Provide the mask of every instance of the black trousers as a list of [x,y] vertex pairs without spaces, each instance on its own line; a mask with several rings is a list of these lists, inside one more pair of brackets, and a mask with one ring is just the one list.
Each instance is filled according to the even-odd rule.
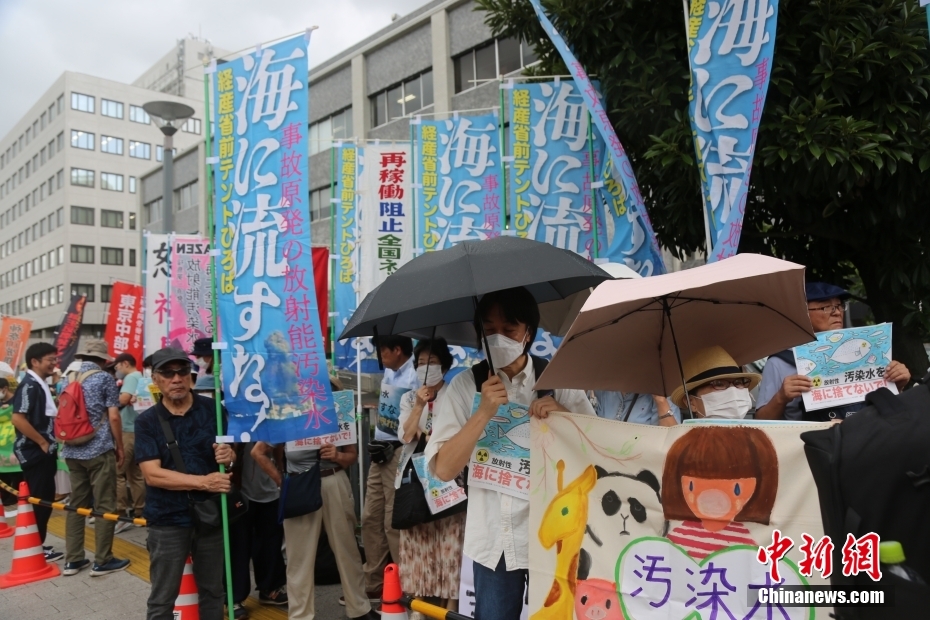
[[[19,483],[23,480],[23,476],[21,472],[4,472],[0,474],[0,481],[10,486],[18,491]],[[0,501],[5,506],[15,506],[18,502],[18,497],[2,488],[0,488]]]
[[249,565],[251,561],[254,571],[257,591],[266,594],[286,585],[286,570],[281,549],[283,540],[283,526],[277,522],[279,500],[265,503],[250,501],[248,512],[230,526],[230,546],[233,577],[233,601],[240,604],[247,599],[252,589]]
[[[50,456],[33,465],[23,468],[23,477],[29,488],[30,495],[49,502],[54,502],[56,492],[55,477],[57,470],[57,459]],[[44,545],[47,531],[47,524],[52,512],[51,508],[34,505],[33,509],[40,538]]]

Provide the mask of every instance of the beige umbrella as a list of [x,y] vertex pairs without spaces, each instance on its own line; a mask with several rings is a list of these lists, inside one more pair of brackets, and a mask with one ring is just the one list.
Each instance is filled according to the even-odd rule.
[[682,361],[698,351],[713,345],[720,345],[741,365],[790,347],[815,340],[807,309],[804,285],[804,266],[757,254],[740,254],[725,260],[684,271],[641,279],[609,280],[599,285],[587,300],[551,362],[536,384],[536,389],[579,388],[668,395],[688,378],[682,376]]
[[[568,331],[594,289],[593,287],[585,289],[566,298],[545,303],[539,305],[540,315],[540,325],[552,334],[558,336],[564,336]],[[615,279],[638,279],[642,276],[625,265],[617,263],[607,263],[598,265]]]

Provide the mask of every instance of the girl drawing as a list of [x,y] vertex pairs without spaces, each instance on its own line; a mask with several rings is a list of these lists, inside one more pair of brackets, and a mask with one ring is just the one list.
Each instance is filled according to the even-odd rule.
[[776,451],[768,436],[759,429],[743,427],[707,427],[693,429],[675,442],[666,456],[662,482],[662,502],[666,519],[684,521],[669,533],[668,539],[681,546],[694,558],[699,560],[720,549],[739,544],[757,545],[744,522],[768,524],[778,488],[778,465]]

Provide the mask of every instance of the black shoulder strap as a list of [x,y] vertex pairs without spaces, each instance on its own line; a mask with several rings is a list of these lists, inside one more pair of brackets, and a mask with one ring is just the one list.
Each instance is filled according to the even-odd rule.
[[[471,369],[475,380],[475,386],[476,392],[480,393],[483,383],[489,379],[489,366],[486,360],[474,365]],[[543,358],[532,355],[529,356],[532,362],[535,376],[537,381],[550,362]],[[537,398],[541,398],[547,395],[551,395],[552,390],[536,390]]]
[[483,383],[489,379],[489,366],[486,360],[473,365],[471,369],[475,382],[475,388],[477,393],[480,393]]
[[779,359],[789,364],[793,367],[797,366],[796,365],[796,359],[792,349],[786,349],[770,356],[771,357]]
[[188,474],[180,453],[178,445],[175,437],[168,421],[156,411],[156,415],[160,421],[166,440],[166,444],[170,452],[176,468],[179,473]]

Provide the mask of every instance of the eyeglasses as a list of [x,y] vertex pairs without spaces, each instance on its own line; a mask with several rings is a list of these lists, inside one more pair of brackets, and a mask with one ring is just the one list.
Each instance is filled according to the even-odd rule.
[[827,305],[820,307],[809,307],[809,312],[821,312],[826,315],[831,315],[835,313],[841,314],[845,312],[846,308],[845,304],[835,304],[833,305]]
[[186,366],[181,368],[175,369],[171,369],[157,370],[156,372],[160,375],[167,379],[172,379],[176,376],[186,377],[190,375],[192,371],[191,366]]
[[732,386],[738,388],[747,388],[751,382],[749,378],[735,378],[731,379],[716,379],[703,384],[712,387],[714,390],[721,391],[725,390]]

